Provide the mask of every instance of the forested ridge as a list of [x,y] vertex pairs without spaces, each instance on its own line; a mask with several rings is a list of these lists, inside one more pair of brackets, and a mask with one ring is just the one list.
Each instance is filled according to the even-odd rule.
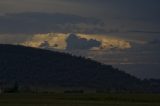
[[93,60],[81,57],[73,56],[70,54],[57,52],[53,51],[45,50],[34,48],[27,47],[14,45],[5,45],[1,44],[0,47],[0,81],[3,82],[8,83],[17,81],[20,85],[36,86],[40,86],[61,87],[75,87],[88,88],[102,90],[106,90],[111,91],[109,90],[122,91],[154,91],[158,92],[160,88],[158,83],[156,86],[159,87],[159,88],[154,89],[155,87],[151,86],[151,81],[143,81],[120,70],[112,67],[111,65],[107,65],[94,61]]

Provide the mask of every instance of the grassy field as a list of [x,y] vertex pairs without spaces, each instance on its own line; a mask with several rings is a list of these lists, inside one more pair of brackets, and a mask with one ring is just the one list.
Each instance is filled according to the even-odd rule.
[[0,106],[160,106],[160,94],[57,94],[51,93],[53,94],[42,93],[38,93],[40,94],[1,94],[0,97]]

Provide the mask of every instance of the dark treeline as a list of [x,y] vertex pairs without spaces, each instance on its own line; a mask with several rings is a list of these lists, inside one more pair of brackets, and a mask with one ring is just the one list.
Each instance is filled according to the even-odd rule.
[[152,80],[141,80],[122,71],[118,69],[113,68],[111,65],[105,65],[95,61],[81,57],[72,56],[72,55],[64,53],[54,52],[52,51],[33,48],[20,46],[6,45],[0,45],[0,78],[1,84],[0,86],[4,86],[8,84],[5,83],[16,82],[14,81],[18,82],[18,84],[22,86],[27,86],[32,87],[30,86],[47,87],[73,87],[80,88],[95,89],[98,91],[118,91],[123,92],[127,91],[132,92],[160,92],[160,83]]

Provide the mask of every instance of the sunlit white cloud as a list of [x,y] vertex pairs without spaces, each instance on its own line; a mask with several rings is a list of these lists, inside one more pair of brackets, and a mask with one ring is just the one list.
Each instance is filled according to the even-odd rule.
[[[46,43],[47,41],[49,48],[64,50],[66,50],[67,46],[67,38],[68,38],[70,34],[68,32],[67,34],[63,33],[50,33],[46,34],[37,34],[33,35],[33,37],[29,40],[24,41],[26,42],[20,43],[23,45],[33,47],[41,47],[42,43],[43,45],[45,41]],[[104,35],[88,34],[76,34],[77,37],[81,39],[86,39],[86,44],[88,39],[88,43],[90,40],[94,41],[94,40],[101,43],[98,47],[94,46],[90,49],[88,50],[101,50],[99,51],[103,50],[118,49],[123,50],[128,49],[132,47],[130,43],[130,42],[127,41],[122,39],[110,37]],[[74,41],[69,42],[72,43],[73,43],[74,46]],[[73,40],[75,40],[74,38]]]

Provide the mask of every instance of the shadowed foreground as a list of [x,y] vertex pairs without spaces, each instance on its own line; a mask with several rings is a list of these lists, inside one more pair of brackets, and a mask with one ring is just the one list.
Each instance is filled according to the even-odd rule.
[[55,94],[49,93],[51,94],[43,93],[39,93],[37,94],[4,94],[0,95],[0,106],[108,106],[106,105],[111,106],[160,106],[160,94]]

